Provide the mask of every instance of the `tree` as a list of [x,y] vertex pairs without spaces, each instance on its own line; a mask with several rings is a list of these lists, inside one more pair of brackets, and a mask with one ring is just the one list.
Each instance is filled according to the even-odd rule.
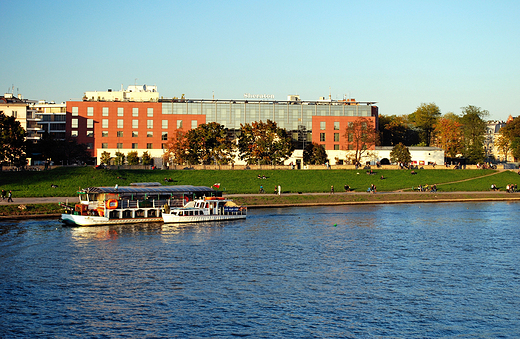
[[463,136],[462,125],[459,117],[452,113],[449,113],[444,116],[438,119],[435,125],[435,132],[436,138],[434,144],[439,147],[443,149],[448,157],[456,157],[456,155],[462,153],[463,149]]
[[210,164],[227,164],[232,160],[233,156],[234,145],[233,144],[228,136],[227,128],[220,124],[215,122],[205,124],[201,124],[197,128],[189,130],[186,134],[188,148],[187,157],[191,163]]
[[391,116],[379,115],[379,125],[380,131],[379,138],[381,146],[393,146],[402,143],[406,145],[419,144],[419,136],[416,129],[412,127],[406,116],[399,116],[393,115]]
[[390,158],[393,163],[408,164],[411,162],[411,154],[408,148],[404,144],[400,143],[396,145],[395,145],[390,153]]
[[106,165],[110,165],[110,163],[111,157],[109,152],[103,151],[100,157],[100,163]]
[[241,125],[240,135],[238,141],[238,147],[240,158],[250,164],[281,164],[283,161],[291,156],[294,150],[292,139],[285,129],[279,128],[275,122],[268,120],[265,123],[261,121],[250,124]]
[[346,142],[347,156],[347,160],[355,164],[359,164],[362,158],[368,156],[370,153],[369,149],[373,148],[377,140],[377,134],[372,121],[366,118],[358,118],[353,122],[349,122],[344,135]]
[[325,150],[324,146],[316,143],[309,143],[305,148],[303,152],[303,164],[320,165],[325,163],[328,161],[327,154]]
[[487,124],[483,118],[488,116],[489,114],[488,110],[483,110],[479,107],[469,105],[469,106],[462,108],[462,114],[461,120],[464,139],[464,155],[468,163],[479,163],[485,160],[484,144]]
[[509,153],[512,155],[515,161],[520,158],[520,118],[517,117],[500,129],[500,135],[496,143],[500,150],[506,160]]
[[143,165],[148,166],[152,164],[153,160],[148,152],[148,151],[143,152],[141,159]]
[[130,151],[132,152],[128,152],[127,157],[127,163],[130,165],[138,165],[139,163],[139,159],[137,151]]
[[125,161],[125,157],[124,153],[117,151],[115,154],[114,164],[117,165],[124,165]]
[[175,130],[172,137],[171,137],[166,146],[166,151],[163,156],[164,163],[179,164],[184,164],[188,162],[189,146],[188,141],[185,134],[182,130]]
[[0,112],[0,164],[4,162],[8,162],[17,167],[23,167],[27,164],[26,157],[26,147],[25,138],[26,132],[21,126],[20,122],[16,121],[16,117],[9,117]]
[[409,117],[410,120],[414,122],[419,131],[420,138],[420,142],[427,146],[430,146],[434,135],[434,127],[437,121],[441,114],[439,107],[433,103],[426,104],[422,103]]

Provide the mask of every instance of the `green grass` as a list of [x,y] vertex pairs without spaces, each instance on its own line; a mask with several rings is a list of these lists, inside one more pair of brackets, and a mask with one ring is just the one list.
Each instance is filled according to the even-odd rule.
[[[57,168],[52,170],[37,172],[0,172],[0,189],[13,190],[13,197],[75,196],[79,189],[92,186],[123,186],[135,182],[160,182],[166,185],[179,185],[184,184],[210,186],[216,183],[221,183],[220,189],[227,193],[257,193],[261,184],[267,193],[272,193],[277,185],[281,185],[283,192],[329,192],[332,184],[337,192],[341,192],[346,184],[356,191],[365,191],[372,183],[377,186],[378,191],[410,190],[418,185],[437,184],[440,191],[487,191],[492,183],[503,188],[509,183],[520,184],[520,176],[514,172],[500,172],[493,170],[452,170],[446,169],[424,170],[416,170],[417,174],[412,176],[408,170],[393,170],[375,169],[375,175],[367,175],[365,170],[214,170],[96,170],[91,167],[75,167],[73,168]],[[173,179],[172,183],[163,182],[165,177]],[[268,179],[258,179],[257,175],[265,175]],[[50,188],[54,184],[59,186],[56,188]],[[385,177],[384,181],[380,179],[381,175]],[[463,181],[451,184],[444,184],[458,181]],[[474,179],[469,181],[461,180]]]
[[57,204],[45,203],[47,204],[28,204],[25,209],[19,209],[20,204],[0,205],[0,216],[24,215],[43,214],[58,214],[63,212],[63,208]]

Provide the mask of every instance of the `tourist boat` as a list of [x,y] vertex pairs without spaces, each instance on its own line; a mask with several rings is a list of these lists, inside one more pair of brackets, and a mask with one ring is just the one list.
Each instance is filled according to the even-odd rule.
[[230,199],[228,199],[221,197],[206,197],[201,199],[197,199],[190,201],[182,207],[167,209],[162,213],[162,217],[165,223],[189,223],[198,222],[221,221],[228,220],[245,219],[247,216],[247,208],[244,206],[239,206]]
[[129,186],[99,187],[89,187],[79,191],[79,202],[73,205],[61,204],[66,210],[61,216],[61,220],[65,225],[86,226],[133,223],[154,222],[163,222],[162,213],[163,209],[169,209],[183,206],[190,201],[201,197],[222,194],[212,188],[202,186],[182,185],[170,186],[157,183],[134,183]]

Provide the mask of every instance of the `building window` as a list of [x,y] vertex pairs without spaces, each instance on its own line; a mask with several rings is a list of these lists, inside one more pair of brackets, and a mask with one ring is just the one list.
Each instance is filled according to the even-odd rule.
[[108,121],[110,120],[106,119],[102,119],[102,128],[108,128],[108,124],[109,126]]
[[123,126],[123,121],[125,120],[121,119],[118,119],[117,122],[117,128],[121,128],[122,130]]
[[153,132],[152,131],[148,131],[147,134],[147,136],[148,138],[152,138],[153,136]]
[[92,131],[87,131],[86,134],[87,137],[94,137],[94,132]]
[[135,119],[133,120],[132,121],[132,127],[133,129],[137,129],[138,127],[138,122],[140,122],[136,119]]
[[147,128],[149,129],[153,129],[153,120],[147,120]]
[[196,129],[197,127],[197,120],[192,120],[191,123],[191,127],[192,129]]
[[153,149],[153,144],[151,143],[147,143],[147,149]]
[[177,120],[177,129],[182,129],[183,125],[183,121],[181,120]]
[[132,137],[138,137],[138,131],[132,131]]
[[340,133],[334,133],[334,142],[339,142],[340,137],[339,134]]
[[147,116],[149,117],[153,117],[153,108],[147,108]]
[[102,116],[109,116],[109,108],[107,107],[103,107],[102,110]]
[[135,107],[133,108],[132,109],[132,115],[133,117],[137,117],[139,112],[139,108]]
[[320,121],[320,130],[325,130],[326,128],[326,122],[324,121]]
[[162,129],[168,129],[168,120],[162,120]]
[[353,142],[353,135],[354,134],[350,133],[348,135],[348,142]]
[[132,143],[132,149],[138,149],[138,144],[136,143]]
[[334,144],[334,150],[339,150],[340,148],[339,149],[339,144]]
[[102,137],[108,137],[108,131],[102,131]]
[[78,137],[78,131],[71,131],[71,137]]
[[102,147],[103,149],[107,149],[108,147],[108,143],[102,143]]
[[78,107],[72,107],[72,116],[77,116],[79,115],[79,111]]
[[325,133],[320,133],[320,142],[325,142]]
[[348,128],[353,128],[353,122],[348,122]]
[[166,132],[162,132],[161,139],[162,140],[168,140],[168,133]]
[[163,150],[166,149],[167,149],[167,144],[163,143],[162,142],[161,146]]
[[118,149],[122,149],[123,147],[123,143],[117,143],[117,147]]
[[87,149],[93,149],[93,143],[87,143]]
[[340,128],[340,123],[336,121],[334,123],[334,130],[339,130]]
[[74,128],[78,128],[78,119],[72,119],[72,122],[71,127]]
[[123,116],[124,114],[124,108],[122,107],[118,107],[117,110],[117,116]]
[[123,131],[117,131],[117,137],[123,137]]
[[87,128],[93,128],[94,126],[94,124],[93,119],[87,119]]
[[87,107],[87,116],[93,116],[94,114],[94,108],[92,107]]
[[349,144],[348,146],[348,150],[354,150],[354,145],[353,144]]

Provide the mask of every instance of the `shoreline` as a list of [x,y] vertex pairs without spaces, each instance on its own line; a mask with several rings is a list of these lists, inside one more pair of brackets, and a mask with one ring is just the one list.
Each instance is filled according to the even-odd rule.
[[[226,196],[232,198],[238,203],[247,206],[248,209],[300,207],[325,206],[356,205],[395,204],[443,203],[457,202],[461,203],[480,202],[500,202],[505,201],[520,202],[520,194],[501,192],[489,192],[439,192],[435,193],[419,192],[382,192],[374,194],[363,192],[341,192],[333,194],[327,193],[285,193],[280,195],[268,194],[231,194]],[[77,199],[76,197],[45,197],[41,198],[19,198],[11,203],[0,201],[0,206],[12,205],[13,206],[62,202]],[[0,221],[11,220],[46,219],[59,218],[62,213],[52,213],[42,214],[13,214],[0,216]]]

